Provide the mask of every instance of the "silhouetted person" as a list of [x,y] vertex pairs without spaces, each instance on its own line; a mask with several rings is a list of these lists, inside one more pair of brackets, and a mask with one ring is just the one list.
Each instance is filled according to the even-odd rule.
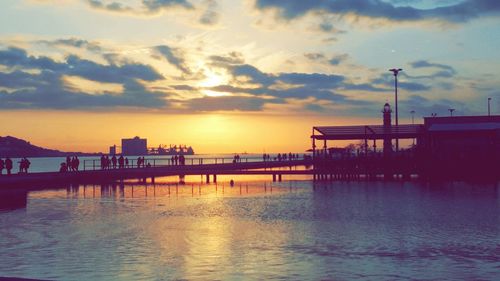
[[122,169],[124,168],[124,158],[122,154],[118,159],[119,168]]
[[30,168],[31,162],[25,157],[24,159],[25,163],[25,167],[23,168],[25,168],[25,172],[28,173],[28,169]]
[[67,172],[68,168],[67,170],[67,164],[64,162],[63,161],[60,165],[60,169],[59,172]]
[[111,160],[113,167],[113,169],[116,169],[117,163],[117,159],[115,155],[113,155],[113,158],[112,156]]
[[101,155],[100,159],[100,163],[101,169],[105,169],[105,156],[103,155]]
[[30,165],[31,164],[29,160],[25,157],[24,158],[23,157],[19,163],[19,173],[27,173]]
[[232,178],[230,181],[230,186],[233,187],[234,185],[234,181]]
[[125,159],[125,167],[128,168],[129,166],[129,161],[127,157]]
[[7,171],[7,174],[10,175],[11,175],[11,171],[13,167],[13,163],[12,161],[8,156],[5,161],[5,167]]
[[77,156],[74,156],[71,162],[71,170],[74,171],[78,171],[80,162]]
[[3,169],[5,168],[5,163],[3,159],[0,159],[0,175],[4,174],[3,173]]

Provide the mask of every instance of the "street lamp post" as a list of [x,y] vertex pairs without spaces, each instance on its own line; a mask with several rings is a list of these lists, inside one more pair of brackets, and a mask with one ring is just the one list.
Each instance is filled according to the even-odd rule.
[[[398,132],[398,100],[397,96],[398,92],[398,81],[397,77],[400,71],[404,70],[400,68],[394,68],[389,70],[391,72],[392,72],[395,78],[395,118],[396,132]],[[399,140],[397,136],[396,137],[396,152],[398,152],[399,148]]]
[[448,109],[450,112],[450,116],[453,117],[453,112],[456,110],[453,108]]
[[489,97],[488,100],[488,116],[490,116],[490,105],[491,97]]
[[[410,112],[412,116],[412,125],[414,125],[414,118],[415,110],[411,110]],[[413,147],[415,144],[415,138],[413,138]]]

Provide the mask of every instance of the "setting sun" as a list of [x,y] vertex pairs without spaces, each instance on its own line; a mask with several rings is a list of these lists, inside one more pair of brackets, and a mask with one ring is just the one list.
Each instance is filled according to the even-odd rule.
[[206,78],[199,83],[199,85],[202,89],[201,92],[207,96],[214,97],[228,96],[231,94],[224,92],[217,91],[206,89],[210,88],[222,85],[226,85],[228,82],[229,78],[221,73],[210,70],[205,70],[205,74]]

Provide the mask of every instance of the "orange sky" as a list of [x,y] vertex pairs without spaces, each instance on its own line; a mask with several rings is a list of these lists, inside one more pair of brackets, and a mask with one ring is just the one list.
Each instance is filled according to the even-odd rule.
[[274,152],[302,152],[311,147],[309,138],[313,125],[336,125],[374,123],[379,123],[379,120],[366,120],[342,117],[338,118],[314,115],[306,116],[292,116],[261,114],[230,114],[226,113],[214,114],[194,114],[188,115],[174,114],[85,112],[67,111],[4,111],[0,115],[2,121],[3,135],[9,135],[24,139],[39,146],[66,151],[107,152],[110,145],[120,145],[121,138],[128,138],[138,136],[148,139],[148,146],[156,146],[160,144],[184,144],[193,146],[196,153],[240,153],[247,152],[251,153]]

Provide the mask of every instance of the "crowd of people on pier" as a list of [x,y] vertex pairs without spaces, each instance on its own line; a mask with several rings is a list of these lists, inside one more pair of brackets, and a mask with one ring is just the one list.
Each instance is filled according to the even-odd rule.
[[171,165],[185,165],[185,159],[184,155],[176,155],[171,157]]
[[[5,168],[7,176],[12,174],[13,164],[14,164],[11,158],[7,157],[5,160],[0,158],[0,175],[3,175],[3,171]],[[20,159],[19,164],[19,173],[28,173],[28,170],[31,164],[31,162],[25,157],[24,157]]]
[[66,159],[66,161],[61,163],[60,166],[60,172],[77,171],[78,171],[80,163],[80,161],[77,156],[72,156],[74,157],[67,156]]
[[271,157],[271,155],[269,154],[264,153],[262,157],[262,158],[264,162],[271,161],[286,161],[299,160],[299,154],[292,154],[291,152],[289,153],[278,153],[275,157]]
[[[134,166],[134,160],[129,160],[129,158],[122,155],[117,156],[115,155],[103,155],[100,156],[100,169],[104,170],[130,168],[146,168],[151,167],[151,163],[146,160],[144,156],[139,156],[136,160]],[[75,172],[79,171],[80,163],[80,159],[76,156],[67,156],[65,161],[60,164],[59,172]],[[274,157],[269,154],[264,153],[262,157],[263,161],[280,161],[299,160],[299,154],[285,153],[275,155]],[[12,174],[14,162],[11,158],[8,157],[4,159],[0,159],[0,175],[3,175],[3,171],[5,168],[7,176]],[[19,160],[19,173],[28,173],[31,163],[25,156]],[[181,166],[186,165],[186,160],[184,155],[175,155],[170,158],[169,165],[179,165]],[[241,163],[242,159],[239,154],[235,154],[232,163]],[[200,159],[200,164],[202,163],[202,159]]]

